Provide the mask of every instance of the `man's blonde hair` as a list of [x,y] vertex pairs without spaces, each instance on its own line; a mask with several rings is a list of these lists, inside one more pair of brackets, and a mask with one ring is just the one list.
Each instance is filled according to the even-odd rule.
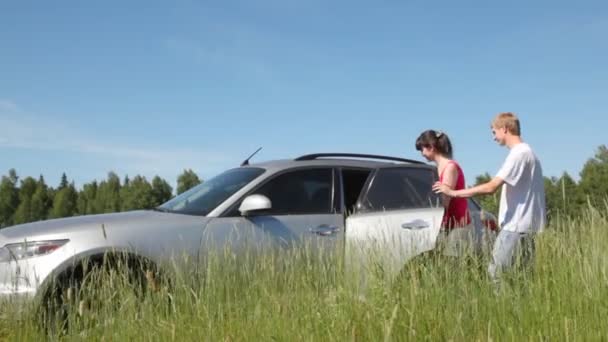
[[518,117],[514,113],[508,112],[504,112],[506,113],[501,113],[496,116],[492,122],[492,127],[497,128],[506,128],[508,132],[514,135],[519,136],[521,135],[520,123]]

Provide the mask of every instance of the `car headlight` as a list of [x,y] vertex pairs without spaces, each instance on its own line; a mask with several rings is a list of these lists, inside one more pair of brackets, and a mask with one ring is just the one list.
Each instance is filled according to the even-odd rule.
[[65,239],[63,240],[31,241],[25,241],[21,243],[8,244],[1,248],[0,249],[0,262],[8,262],[12,260],[16,261],[49,254],[66,244],[70,240]]

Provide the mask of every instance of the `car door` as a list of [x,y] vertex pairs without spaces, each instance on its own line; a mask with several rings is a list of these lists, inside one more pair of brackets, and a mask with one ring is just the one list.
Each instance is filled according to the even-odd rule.
[[[333,168],[323,167],[321,168],[307,168],[284,171],[271,177],[241,199],[222,217],[215,218],[205,228],[202,248],[207,249],[228,244],[236,249],[276,246],[288,247],[298,245],[317,249],[321,246],[330,250],[335,250],[335,245],[344,235],[344,219],[338,208],[339,200],[335,185],[337,177]],[[253,194],[265,195],[271,202],[271,209],[243,217],[237,209],[244,198]]]
[[355,213],[346,219],[346,257],[351,266],[368,266],[372,264],[381,265],[388,275],[393,275],[400,270],[408,260],[427,251],[434,249],[442,220],[443,212],[438,196],[432,192],[432,185],[436,178],[432,169],[425,167],[402,166],[377,169],[370,179],[357,204]]

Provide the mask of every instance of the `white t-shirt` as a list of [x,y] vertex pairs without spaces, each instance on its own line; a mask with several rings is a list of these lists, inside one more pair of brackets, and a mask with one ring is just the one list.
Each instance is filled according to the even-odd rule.
[[502,229],[514,232],[527,233],[542,232],[546,221],[544,181],[540,162],[528,144],[520,143],[511,148],[508,156],[496,176],[504,180],[499,210],[499,222]]

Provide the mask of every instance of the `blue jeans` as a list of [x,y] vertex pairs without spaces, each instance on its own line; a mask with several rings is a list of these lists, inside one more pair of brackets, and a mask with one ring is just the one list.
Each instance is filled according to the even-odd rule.
[[488,272],[493,281],[498,281],[502,272],[514,267],[527,267],[533,261],[535,252],[535,233],[521,233],[502,230],[497,237],[494,246],[492,254],[492,260],[488,268]]

